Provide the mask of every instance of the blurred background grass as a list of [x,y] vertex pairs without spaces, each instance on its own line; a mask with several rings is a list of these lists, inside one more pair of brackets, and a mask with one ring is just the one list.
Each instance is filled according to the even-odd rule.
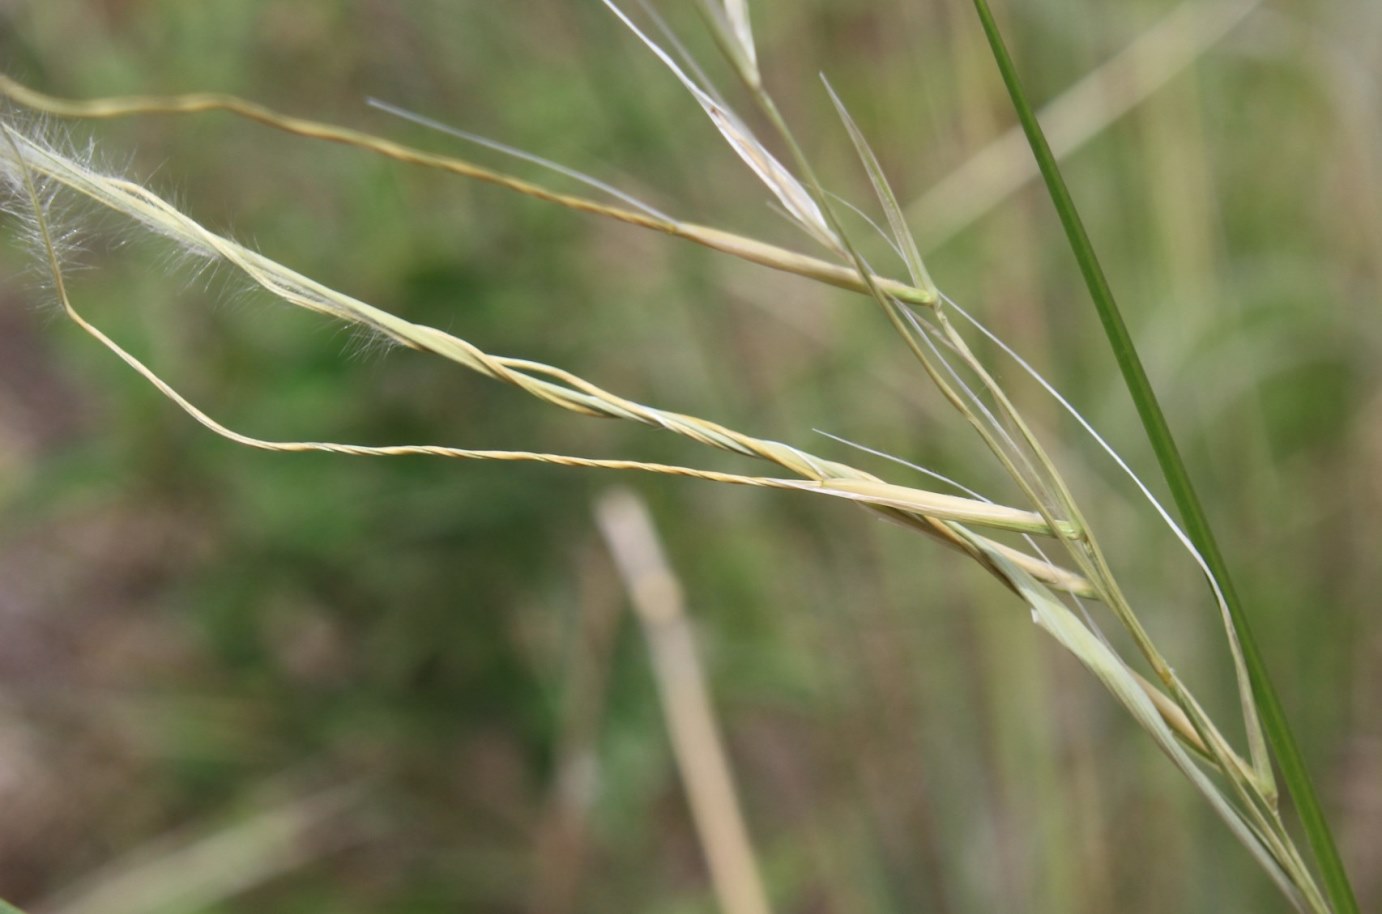
[[[709,911],[714,907],[638,636],[590,510],[611,477],[552,468],[252,453],[207,434],[52,311],[7,223],[0,274],[0,896],[47,911]],[[663,479],[638,479],[682,575],[770,892],[780,912],[1282,910],[1265,877],[1096,684],[1036,631],[1014,599],[956,556],[840,504]],[[1228,37],[1069,157],[1066,172],[1203,489],[1367,909],[1382,901],[1382,634],[1371,626],[1382,581],[1382,407],[1377,310],[1382,244],[1382,6],[1261,3]],[[816,434],[814,428],[865,442],[1010,498],[978,444],[948,412],[867,301],[519,197],[212,115],[51,127],[181,203],[199,219],[336,288],[500,352],[554,362],[626,395],[897,474]],[[0,58],[7,73],[60,96],[219,90],[488,162],[497,160],[362,107],[374,95],[595,173],[677,215],[801,246],[675,82],[594,2],[171,0],[0,3]],[[655,431],[577,418],[410,352],[365,352],[335,328],[174,266],[156,243],[119,244],[127,227],[101,221],[72,285],[78,304],[220,419],[262,437],[517,448],[729,466]],[[824,70],[874,142],[903,199],[920,199],[1013,123],[967,2],[822,1],[754,6],[769,83],[834,189],[862,203],[868,190],[815,75]],[[1043,192],[1029,184],[953,232],[923,207],[917,227],[940,287],[981,314],[1069,395],[1149,479],[1156,475]],[[1010,369],[1021,406],[1049,431],[1149,627],[1220,716],[1234,707],[1221,631],[1194,572],[1111,469]],[[1051,99],[1162,21],[1167,0],[1101,5],[1045,0],[1008,11],[1008,33],[1033,92]],[[713,59],[693,14],[666,9],[691,47]]]

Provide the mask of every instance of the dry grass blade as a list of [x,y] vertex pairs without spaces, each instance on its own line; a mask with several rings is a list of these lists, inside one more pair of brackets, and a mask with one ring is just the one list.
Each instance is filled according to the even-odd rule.
[[206,824],[142,847],[73,885],[41,907],[47,914],[155,914],[216,908],[284,873],[309,865],[322,856],[339,850],[349,841],[358,840],[345,825],[347,816],[358,808],[362,794],[357,787],[334,787],[271,804],[260,802],[255,810],[232,823]]
[[725,914],[769,914],[770,909],[731,773],[678,580],[667,561],[646,506],[628,490],[619,489],[606,493],[596,504],[596,517],[644,632],[653,661],[653,671],[676,758],[717,895]]
[[[214,111],[227,112],[297,136],[356,147],[404,163],[421,166],[494,185],[571,209],[681,238],[746,261],[856,292],[868,291],[853,269],[726,231],[689,222],[667,220],[582,197],[557,192],[537,184],[459,159],[420,150],[355,130],[286,115],[234,96],[210,93],[198,93],[165,97],[141,96],[82,101],[62,99],[35,91],[0,73],[0,92],[28,108],[63,117],[94,118],[117,118],[150,114],[189,114]],[[929,306],[936,301],[931,293],[891,279],[876,277],[875,282],[898,300]]]

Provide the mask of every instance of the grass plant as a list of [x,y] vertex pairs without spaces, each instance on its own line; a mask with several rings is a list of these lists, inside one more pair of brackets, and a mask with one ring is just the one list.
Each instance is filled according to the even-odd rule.
[[[701,0],[697,9],[754,114],[737,111],[651,14],[639,19],[611,0],[604,5],[691,95],[711,124],[793,225],[822,252],[815,255],[673,217],[626,196],[627,207],[573,195],[455,157],[431,153],[363,132],[288,115],[228,94],[66,100],[36,90],[0,76],[0,90],[17,104],[52,117],[101,119],[224,112],[304,139],[342,144],[376,156],[486,183],[560,206],[684,240],[756,264],[858,294],[871,300],[936,390],[1004,475],[1022,502],[1010,505],[969,489],[957,494],[883,478],[858,466],[714,421],[638,402],[545,361],[496,355],[451,332],[404,318],[334,289],[205,226],[140,183],[100,170],[12,118],[5,123],[0,169],[66,316],[202,425],[236,443],[268,451],[544,463],[576,468],[659,474],[852,501],[965,555],[1021,601],[1034,621],[1101,683],[1213,810],[1291,906],[1303,911],[1348,913],[1356,908],[1236,596],[1128,334],[1102,282],[1092,282],[1115,352],[1131,371],[1129,383],[1186,525],[1184,533],[1123,460],[1099,439],[1206,576],[1208,600],[1221,615],[1239,711],[1229,723],[1210,714],[1164,653],[1104,546],[1103,523],[1086,511],[1061,462],[995,364],[979,354],[990,343],[1015,358],[1017,353],[937,287],[882,160],[837,91],[824,87],[882,215],[871,227],[906,269],[906,280],[891,278],[869,260],[880,239],[858,231],[767,86],[746,0]],[[274,440],[232,429],[184,395],[160,373],[86,318],[67,289],[62,239],[68,221],[93,209],[110,211],[194,261],[226,269],[285,303],[361,329],[375,339],[437,357],[571,413],[658,428],[699,445],[770,465],[786,475],[735,473],[690,464],[592,457],[542,451]],[[704,689],[692,686],[695,725],[677,724],[679,758],[710,750],[710,781],[686,775],[701,822],[732,823],[727,838],[706,841],[728,911],[767,910],[717,740],[711,739]],[[980,12],[1049,185],[1061,188],[983,2]],[[1325,881],[1322,887],[1282,814],[1272,758],[1281,764]],[[601,518],[616,552],[631,512],[607,504]],[[1020,357],[1017,363],[1092,435],[1092,426]],[[1085,275],[1100,276],[1087,239],[1072,233]],[[1219,23],[1226,29],[1252,5],[1228,4]],[[1067,195],[1056,200],[1068,228],[1076,221]],[[1240,730],[1245,737],[1241,752],[1229,734]],[[61,205],[74,201],[76,216],[63,216]]]
[[[1155,392],[1050,148],[1025,92],[986,0],[974,0],[990,45],[1075,255],[1132,398],[1192,540],[1228,616],[1226,623],[1233,645],[1245,715],[1250,719],[1249,736],[1257,772],[1270,779],[1271,769],[1257,708],[1266,722],[1266,736],[1283,770],[1325,880],[1331,903],[1338,911],[1357,912],[1357,903],[1292,732],[1254,640],[1247,613],[1229,575],[1227,565]],[[1275,814],[1275,795],[1269,795],[1269,806]]]

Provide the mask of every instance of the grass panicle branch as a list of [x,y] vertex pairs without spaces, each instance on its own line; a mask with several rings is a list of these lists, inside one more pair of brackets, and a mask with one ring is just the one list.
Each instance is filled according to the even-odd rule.
[[[193,114],[220,110],[296,136],[355,147],[404,163],[430,168],[492,185],[571,209],[681,238],[746,261],[857,292],[866,292],[866,287],[852,269],[720,229],[663,218],[548,189],[541,185],[449,156],[428,152],[351,129],[283,114],[264,106],[228,94],[196,93],[164,97],[140,96],[78,101],[43,94],[0,73],[0,92],[21,105],[56,116],[101,119],[146,115]],[[934,304],[934,297],[927,291],[878,276],[876,281],[898,300],[920,305]]]
[[[488,377],[511,384],[544,401],[583,415],[622,419],[668,430],[710,447],[772,462],[806,479],[796,480],[752,476],[626,460],[605,460],[522,451],[482,450],[423,445],[380,447],[334,443],[270,441],[230,430],[196,407],[157,374],[83,318],[67,297],[56,248],[43,252],[68,315],[203,425],[243,445],[278,451],[324,451],[361,456],[429,455],[462,459],[534,461],[582,467],[645,471],[736,484],[816,493],[860,502],[939,538],[985,562],[952,525],[966,523],[1028,533],[1049,533],[1041,518],[1032,512],[886,483],[856,468],[814,456],[794,446],[745,435],[710,421],[658,409],[623,398],[556,367],[532,361],[491,355],[462,339],[428,326],[413,323],[315,282],[238,243],[210,231],[137,183],[104,175],[6,128],[8,154],[0,163],[16,181],[31,172],[131,218],[195,255],[221,259],[285,302],[363,327],[402,345],[441,356]],[[1056,588],[1089,594],[1089,587],[1079,576],[1001,545],[1000,549]],[[42,200],[35,198],[34,209],[39,226],[46,226]]]

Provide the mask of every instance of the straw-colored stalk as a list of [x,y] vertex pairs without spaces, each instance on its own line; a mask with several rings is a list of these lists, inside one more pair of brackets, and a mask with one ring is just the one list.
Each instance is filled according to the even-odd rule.
[[769,914],[770,908],[740,805],[693,631],[685,610],[683,590],[668,561],[646,506],[630,490],[619,488],[606,493],[596,504],[596,518],[642,628],[652,660],[653,673],[676,760],[717,897],[725,914]]

